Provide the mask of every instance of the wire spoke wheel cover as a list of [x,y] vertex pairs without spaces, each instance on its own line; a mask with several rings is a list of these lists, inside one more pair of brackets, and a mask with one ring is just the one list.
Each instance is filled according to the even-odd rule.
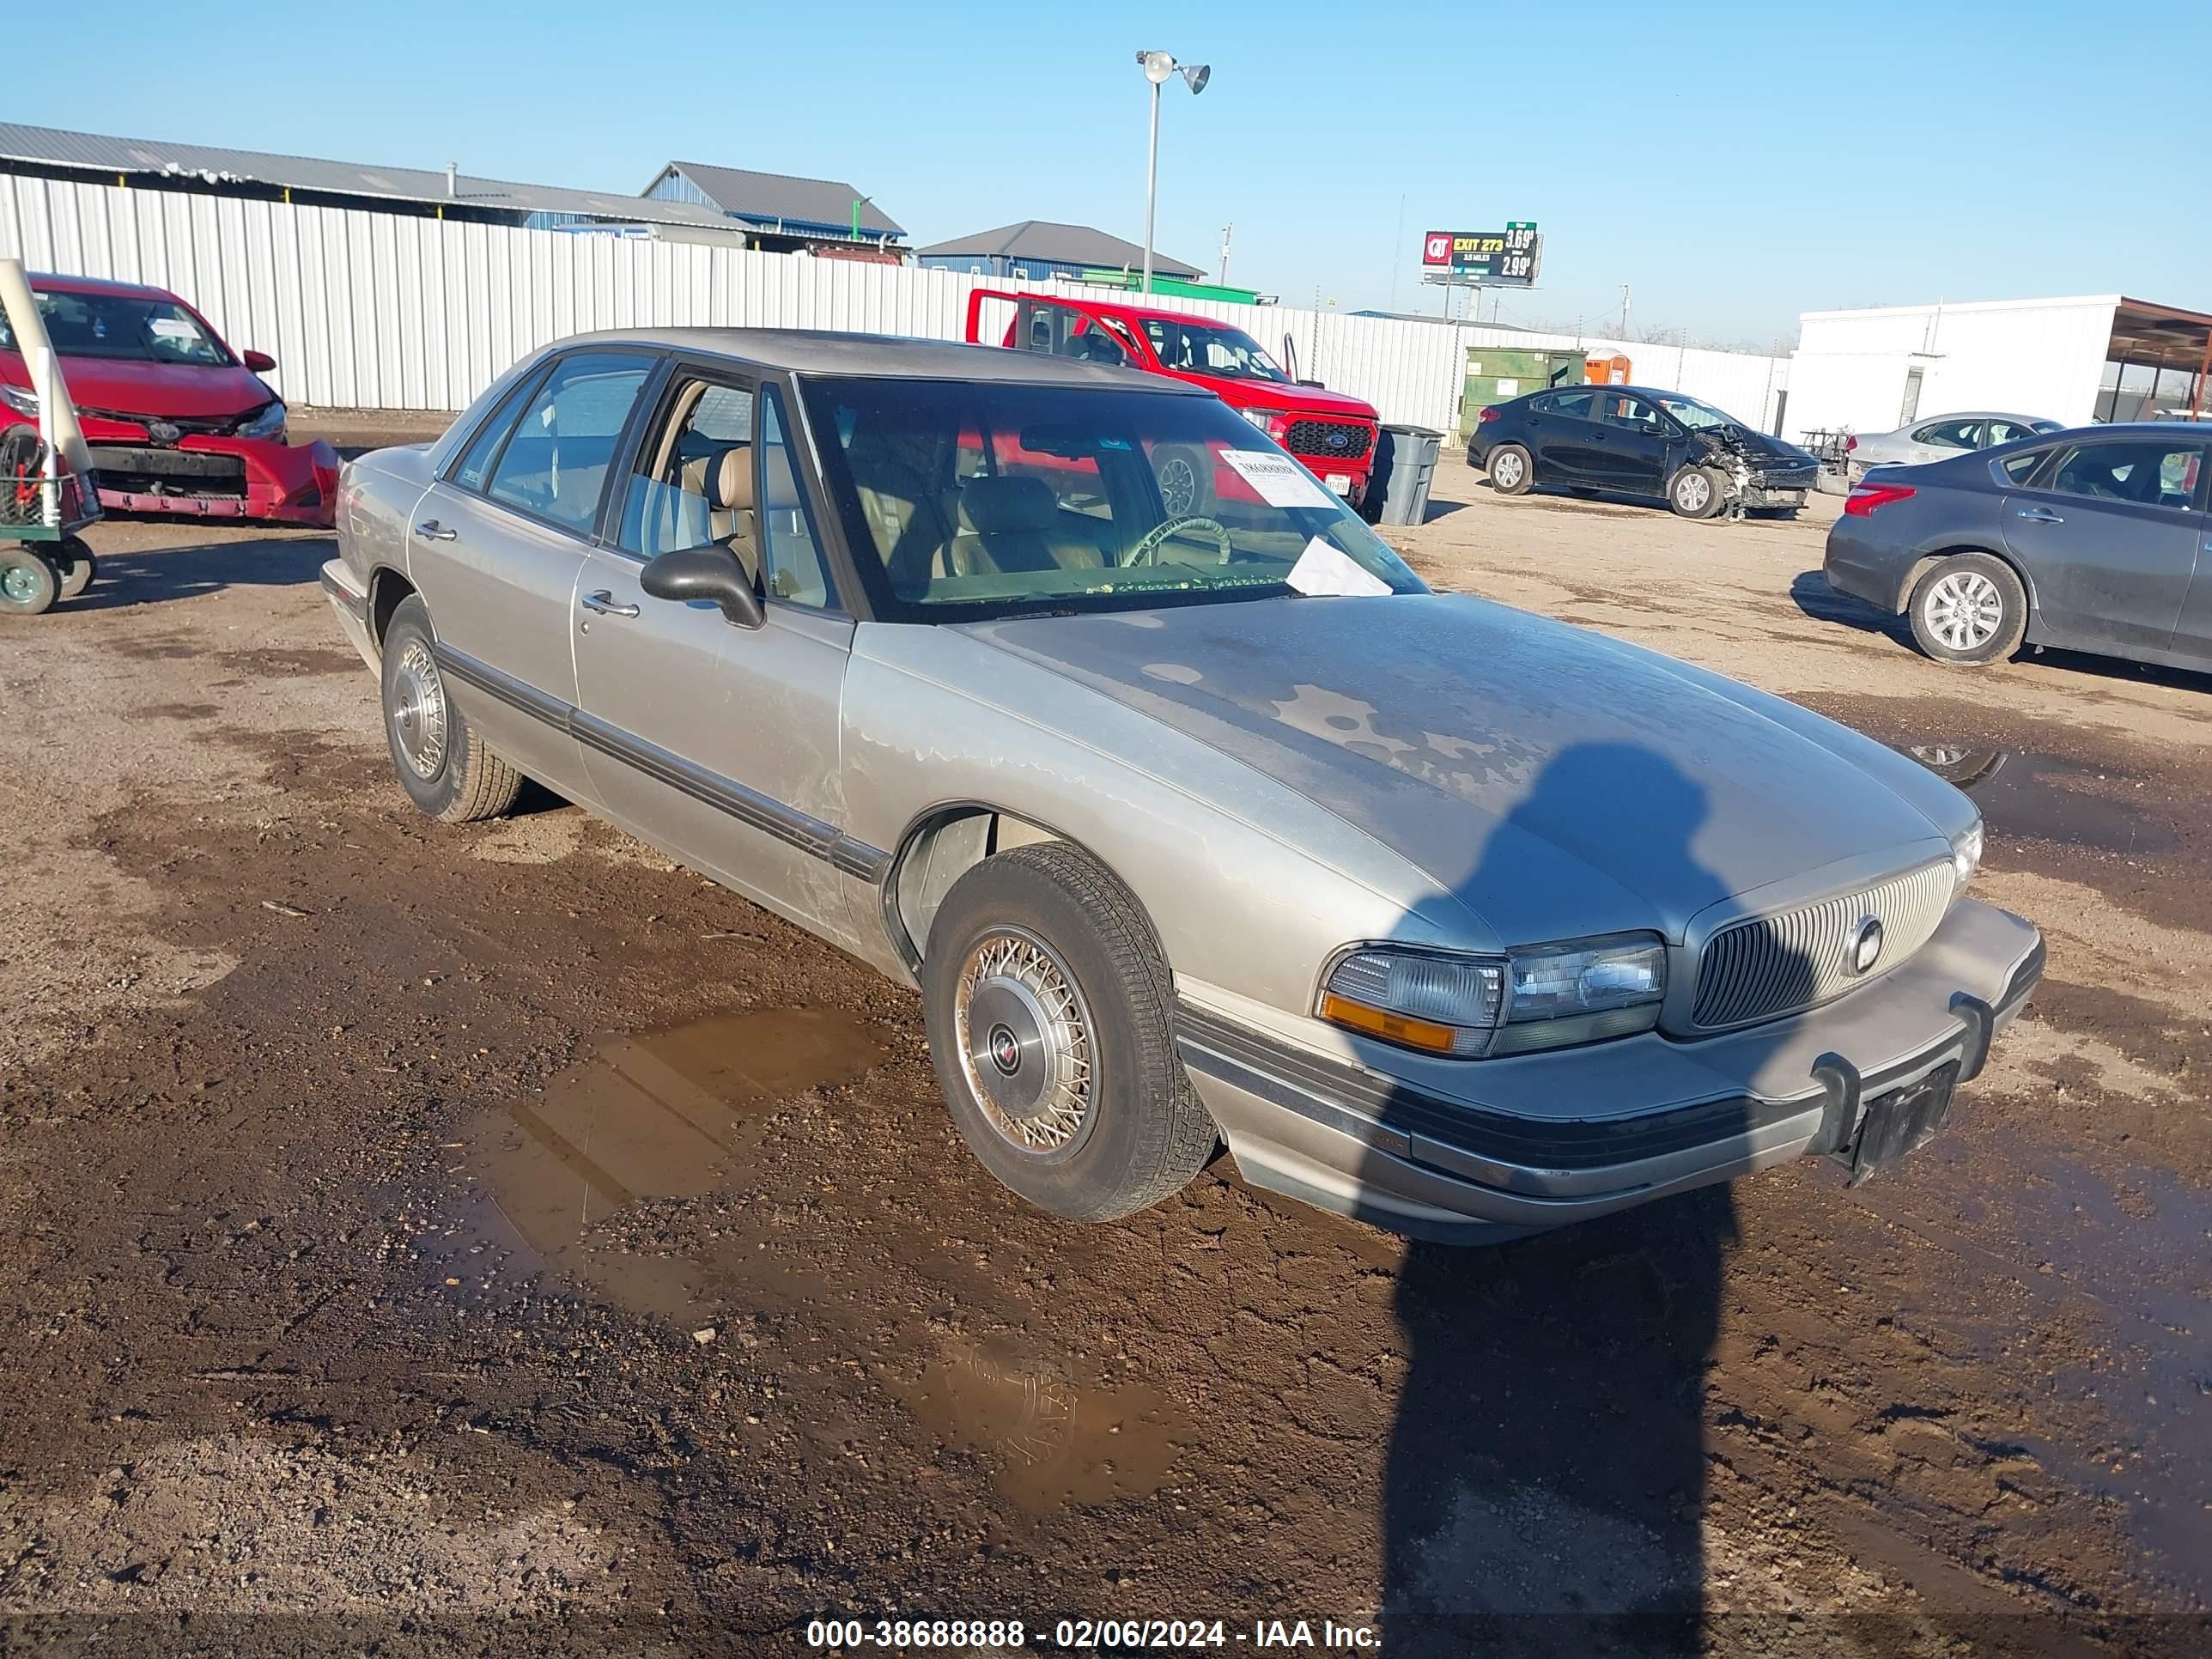
[[1923,603],[1924,618],[1930,633],[1952,649],[1963,652],[1978,649],[1996,634],[2003,617],[2003,599],[1996,585],[1986,576],[1972,569],[1948,572],[1931,586]]
[[419,638],[407,640],[392,678],[386,713],[398,749],[416,774],[426,781],[437,777],[445,762],[447,739],[447,705],[441,678],[428,646]]
[[953,1002],[960,1070],[981,1114],[1002,1139],[1024,1153],[1046,1158],[1067,1152],[1085,1138],[1094,1115],[1094,1025],[1086,1001],[1066,964],[1043,940],[1024,929],[994,929],[975,943],[963,963]]

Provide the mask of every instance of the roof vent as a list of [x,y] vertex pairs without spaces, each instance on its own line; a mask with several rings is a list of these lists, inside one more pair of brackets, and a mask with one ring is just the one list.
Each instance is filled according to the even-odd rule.
[[458,198],[458,162],[449,161],[446,167],[446,193],[448,198]]

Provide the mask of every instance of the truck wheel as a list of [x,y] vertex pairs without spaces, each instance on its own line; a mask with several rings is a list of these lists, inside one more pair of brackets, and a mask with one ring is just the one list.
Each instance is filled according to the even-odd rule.
[[1668,500],[1670,507],[1678,515],[1694,520],[1710,519],[1721,510],[1727,483],[1721,474],[1710,468],[1686,467],[1677,472],[1668,485]]
[[419,596],[410,595],[396,608],[386,630],[382,652],[382,702],[390,751],[399,782],[416,805],[425,813],[451,823],[501,817],[512,809],[524,781],[521,774],[483,744],[448,697],[434,656],[429,612]]
[[2017,574],[2004,562],[1985,553],[1964,553],[1943,560],[1929,570],[1914,586],[1907,613],[1915,640],[1930,659],[1953,665],[1981,665],[2010,658],[2024,637],[2027,609],[2026,593]]
[[1534,484],[1533,465],[1528,452],[1519,445],[1506,444],[1496,447],[1490,453],[1486,469],[1494,491],[1501,495],[1517,495],[1528,493]]
[[55,568],[41,554],[25,545],[0,546],[0,614],[30,617],[44,614],[58,599],[62,579]]
[[1215,504],[1212,475],[1213,465],[1209,452],[1182,445],[1168,445],[1155,450],[1152,459],[1164,507],[1170,519],[1210,515]]
[[78,537],[65,537],[58,543],[56,563],[63,569],[59,597],[64,600],[74,599],[88,589],[96,577],[96,562],[89,547]]
[[1006,1187],[1047,1212],[1076,1221],[1116,1219],[1157,1203],[1184,1187],[1214,1155],[1218,1132],[1193,1090],[1172,1041],[1170,975],[1149,924],[1132,896],[1099,866],[1064,842],[1039,842],[988,858],[964,873],[948,892],[932,923],[922,974],[926,1024],[933,1060],[955,1121],[976,1158]]

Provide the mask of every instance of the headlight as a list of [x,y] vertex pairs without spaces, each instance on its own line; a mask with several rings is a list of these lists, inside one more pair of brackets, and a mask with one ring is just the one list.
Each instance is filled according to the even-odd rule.
[[1283,411],[1268,410],[1248,409],[1241,411],[1246,420],[1264,433],[1272,433],[1273,424],[1283,418]]
[[1492,1056],[1561,1047],[1649,1030],[1656,1025],[1665,990],[1666,951],[1655,936],[1633,933],[1529,949],[1499,957],[1475,957],[1387,945],[1355,947],[1336,960],[1323,987],[1319,1013],[1333,1024],[1423,1052],[1462,1058]]
[[40,402],[35,392],[5,385],[0,385],[0,404],[27,419],[35,420],[39,416]]
[[1977,872],[1983,855],[1984,837],[1983,821],[1978,817],[1972,825],[1952,842],[1953,860],[1956,878],[1955,891],[1963,891],[1971,882]]
[[286,432],[287,410],[282,401],[272,401],[256,412],[235,428],[235,435],[246,438],[283,440]]

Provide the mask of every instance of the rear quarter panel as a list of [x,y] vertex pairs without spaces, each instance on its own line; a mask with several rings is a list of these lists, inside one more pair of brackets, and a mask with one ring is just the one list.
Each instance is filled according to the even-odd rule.
[[345,465],[340,474],[336,526],[341,558],[367,591],[379,568],[393,570],[415,580],[408,562],[412,556],[410,532],[415,509],[432,479],[429,447],[410,446],[371,452]]

